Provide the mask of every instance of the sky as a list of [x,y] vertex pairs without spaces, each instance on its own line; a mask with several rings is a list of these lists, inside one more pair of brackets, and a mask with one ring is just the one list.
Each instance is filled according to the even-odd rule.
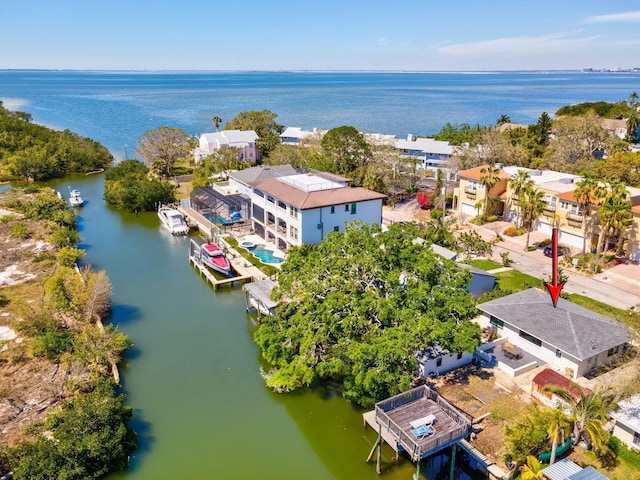
[[604,69],[640,67],[640,0],[454,0],[296,0],[0,0],[0,69],[155,70],[338,70],[443,71]]

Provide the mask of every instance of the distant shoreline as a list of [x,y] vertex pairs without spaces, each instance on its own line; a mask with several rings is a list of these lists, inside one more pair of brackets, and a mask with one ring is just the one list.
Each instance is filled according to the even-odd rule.
[[361,74],[365,73],[374,74],[519,74],[551,74],[560,73],[609,74],[640,74],[640,67],[610,70],[604,69],[562,69],[508,70],[414,70],[321,70],[307,69],[297,70],[293,69],[273,70],[155,70],[135,69],[131,70],[107,69],[16,69],[7,68],[0,69],[0,72],[46,72],[93,73],[104,73],[151,74],[213,74],[236,73],[248,74],[253,73],[260,74],[275,73],[326,73]]

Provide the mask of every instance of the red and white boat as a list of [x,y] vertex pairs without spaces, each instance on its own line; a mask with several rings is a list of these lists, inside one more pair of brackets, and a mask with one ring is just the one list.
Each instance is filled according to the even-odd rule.
[[230,263],[219,246],[213,243],[206,243],[201,246],[201,260],[203,264],[225,275],[232,276]]

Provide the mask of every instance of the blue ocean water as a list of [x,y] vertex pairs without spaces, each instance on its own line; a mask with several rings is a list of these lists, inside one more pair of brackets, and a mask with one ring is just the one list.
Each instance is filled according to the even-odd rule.
[[146,131],[165,125],[184,129],[190,136],[215,130],[210,120],[217,115],[226,123],[242,111],[268,109],[278,114],[278,121],[286,126],[331,128],[342,125],[352,125],[360,130],[399,135],[431,135],[447,123],[492,124],[504,113],[517,123],[532,123],[545,111],[552,115],[560,106],[587,101],[618,101],[627,99],[632,91],[640,91],[640,74],[627,73],[531,72],[484,73],[373,73],[325,72],[230,72],[198,73],[34,71],[0,71],[0,97],[7,107],[32,113],[34,121],[59,129],[66,128],[97,140],[109,148],[117,159],[133,155],[137,139]]

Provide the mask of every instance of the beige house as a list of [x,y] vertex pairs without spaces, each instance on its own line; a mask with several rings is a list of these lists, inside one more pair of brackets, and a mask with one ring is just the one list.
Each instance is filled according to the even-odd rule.
[[483,211],[484,205],[488,197],[496,199],[496,204],[493,209],[502,212],[504,207],[505,192],[507,191],[507,182],[509,174],[503,170],[500,171],[499,180],[495,186],[488,192],[481,180],[484,175],[481,170],[488,167],[485,165],[465,170],[458,172],[459,186],[454,190],[453,207],[459,214],[474,217],[480,215]]
[[[554,226],[558,228],[559,242],[576,250],[582,250],[583,246],[588,250],[596,246],[600,229],[596,204],[592,205],[589,216],[584,217],[580,209],[580,205],[575,196],[575,191],[582,177],[576,175],[548,170],[539,170],[513,166],[501,168],[500,180],[490,193],[495,200],[493,211],[502,213],[504,219],[516,222],[520,215],[518,200],[509,184],[508,179],[520,170],[527,171],[536,189],[543,192],[546,205],[535,226],[535,231],[541,232],[550,236]],[[455,188],[453,207],[459,215],[473,217],[482,213],[482,209],[488,195],[481,181],[483,175],[481,170],[487,166],[481,166],[459,172],[459,187]],[[628,198],[632,204],[633,219],[631,225],[624,233],[626,240],[625,252],[632,261],[640,261],[640,189],[627,186]]]

